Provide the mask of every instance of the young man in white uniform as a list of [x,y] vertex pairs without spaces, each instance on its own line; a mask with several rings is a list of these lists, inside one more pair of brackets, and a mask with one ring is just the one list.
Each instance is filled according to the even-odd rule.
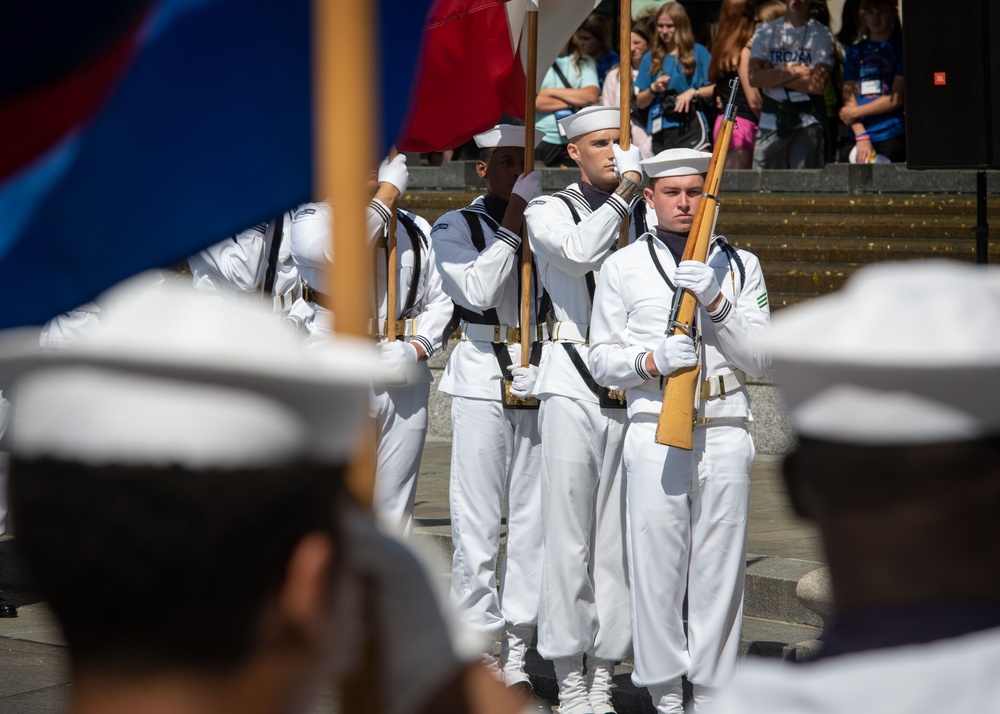
[[799,442],[784,464],[785,479],[795,510],[818,524],[827,555],[835,605],[816,661],[775,664],[748,660],[712,709],[718,714],[742,712],[850,714],[970,714],[997,710],[1000,699],[1000,575],[1000,532],[995,525],[1000,506],[1000,340],[1000,273],[996,268],[941,261],[878,264],[858,270],[841,291],[780,312],[765,344],[773,356],[775,375]]
[[[397,210],[397,308],[396,341],[387,342],[387,262],[386,237],[391,214],[389,209],[404,192],[409,178],[402,153],[379,168],[377,193],[368,206],[368,243],[371,248],[378,282],[372,294],[370,332],[380,342],[384,361],[404,367],[408,376],[405,386],[375,387],[371,412],[377,423],[378,438],[374,506],[381,523],[394,531],[407,534],[411,531],[419,467],[428,425],[427,411],[431,378],[427,360],[443,343],[445,329],[452,315],[452,304],[441,288],[441,279],[434,267],[434,250],[429,240],[430,226],[425,220],[403,209]],[[331,330],[330,313],[318,303],[324,287],[323,276],[332,256],[331,209],[327,203],[312,203],[299,207],[291,223],[291,253],[305,284],[305,297],[316,314],[307,324],[312,341],[328,339]]]
[[[491,647],[497,633],[503,631],[500,663],[505,681],[526,696],[531,692],[523,662],[537,621],[541,539],[540,479],[541,459],[536,405],[520,402],[529,395],[541,356],[544,327],[538,324],[544,313],[538,280],[532,279],[529,368],[520,367],[521,240],[524,206],[541,193],[539,171],[524,174],[525,127],[502,124],[474,137],[481,154],[475,169],[485,181],[487,193],[465,208],[445,214],[434,225],[432,237],[445,292],[453,299],[462,318],[460,340],[451,354],[439,389],[452,396],[453,439],[450,490],[453,548],[451,599],[466,624],[484,634],[483,649]],[[506,555],[496,582],[501,524],[505,501],[507,505]],[[540,141],[542,132],[532,131],[532,147]],[[506,379],[514,399],[504,395]]]
[[620,460],[626,421],[624,406],[595,384],[586,367],[595,275],[617,244],[621,222],[631,218],[630,236],[643,233],[645,212],[639,201],[640,155],[637,146],[625,152],[619,148],[619,110],[613,107],[590,107],[560,121],[569,139],[568,152],[581,168],[581,180],[554,195],[532,200],[524,214],[541,281],[552,300],[552,342],[534,390],[541,400],[539,418],[543,447],[544,554],[538,645],[540,655],[554,661],[559,687],[560,710],[569,714],[613,712],[609,689],[615,660],[627,658],[631,653],[624,529],[624,491]]
[[[655,211],[657,226],[635,243],[608,258],[598,280],[591,333],[590,364],[597,382],[627,391],[630,426],[625,439],[624,468],[627,481],[632,618],[635,648],[634,683],[648,688],[659,713],[683,713],[681,679],[684,674],[694,686],[695,711],[701,712],[715,689],[728,681],[735,667],[739,648],[744,586],[749,474],[755,451],[746,423],[751,417],[745,382],[747,375],[759,375],[767,368],[767,359],[754,343],[769,324],[769,310],[759,262],[751,253],[731,248],[720,235],[713,238],[706,263],[680,260],[701,197],[711,154],[687,149],[673,149],[641,162],[651,180],[643,195]],[[656,444],[655,433],[663,396],[663,376],[701,362],[700,404],[692,451]],[[682,288],[697,296],[700,345],[684,334],[666,336],[673,297]],[[681,609],[687,592],[687,636]]]
[[291,256],[290,228],[292,212],[284,212],[280,218],[253,226],[190,257],[188,263],[195,287],[209,293],[257,294],[261,299],[272,304],[274,312],[301,325],[309,313],[299,301],[302,293],[301,278]]

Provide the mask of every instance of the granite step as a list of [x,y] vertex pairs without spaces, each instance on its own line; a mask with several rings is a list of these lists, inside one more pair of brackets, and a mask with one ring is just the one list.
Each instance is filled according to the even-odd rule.
[[[723,183],[721,198],[723,212],[800,214],[817,213],[849,214],[855,217],[877,214],[888,214],[900,216],[924,215],[931,216],[965,216],[975,222],[977,199],[973,196],[914,196],[884,195],[854,196],[846,194],[827,195],[805,194],[793,194],[783,195],[770,193],[736,194],[726,193]],[[994,200],[987,203],[989,219],[1000,218],[1000,203]]]
[[[968,237],[955,239],[943,239],[906,237],[902,238],[880,239],[844,236],[837,237],[816,235],[810,236],[799,236],[751,234],[741,226],[740,231],[727,233],[727,238],[731,244],[752,252],[758,257],[766,270],[772,261],[787,261],[791,259],[808,262],[855,264],[884,261],[938,258],[946,258],[973,262],[975,258],[975,243],[971,233]],[[993,245],[991,253],[1000,257],[1000,245]]]
[[716,232],[724,235],[741,234],[772,236],[824,237],[879,238],[924,238],[940,240],[963,239],[972,242],[973,236],[972,231],[975,221],[965,216],[928,216],[924,215],[900,216],[888,213],[870,215],[862,217],[838,213],[788,214],[757,212],[753,213],[721,213],[717,225]]

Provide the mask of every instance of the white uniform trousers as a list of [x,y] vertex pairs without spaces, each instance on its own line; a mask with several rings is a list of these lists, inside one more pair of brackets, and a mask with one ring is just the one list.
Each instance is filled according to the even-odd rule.
[[611,661],[628,658],[631,652],[625,541],[624,483],[621,468],[621,454],[627,419],[625,410],[603,409],[597,404],[557,395],[543,396],[539,417],[543,448],[542,498],[544,551],[538,634],[538,652],[548,660],[590,654]]
[[430,382],[375,389],[370,410],[375,420],[378,438],[374,492],[374,511],[380,523],[392,532],[409,534],[412,527],[418,473],[428,426],[428,403]]
[[[493,636],[504,626],[534,625],[537,621],[541,547],[540,502],[541,453],[536,410],[504,409],[499,400],[456,397],[452,401],[453,438],[450,483],[450,504],[454,550],[452,573],[451,598],[464,621],[475,630]],[[500,568],[498,588],[496,570],[499,551],[501,522],[505,500],[507,504],[506,556]]]
[[[625,442],[623,463],[626,475],[629,527],[629,566],[632,588],[632,621],[635,651],[633,681],[638,686],[663,685],[686,675],[698,692],[726,684],[734,672],[738,654],[743,606],[750,471],[755,451],[744,419],[727,419],[695,428],[693,449],[689,451],[655,444],[656,415],[637,415],[632,421]],[[685,638],[682,608],[686,591],[688,602],[688,632]]]

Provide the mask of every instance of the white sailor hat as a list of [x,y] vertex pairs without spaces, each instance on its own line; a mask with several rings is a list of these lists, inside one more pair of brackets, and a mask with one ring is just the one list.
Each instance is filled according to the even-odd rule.
[[28,458],[49,457],[95,465],[164,466],[175,464],[189,468],[238,468],[281,465],[292,462],[343,463],[353,452],[372,380],[381,378],[373,345],[340,337],[328,345],[310,348],[261,303],[210,297],[174,280],[153,283],[146,277],[132,280],[101,297],[101,326],[62,352],[38,348],[38,329],[9,331],[0,336],[0,367],[13,409],[8,441],[11,452]]
[[[474,136],[477,147],[481,149],[501,147],[525,147],[525,126],[501,124]],[[534,147],[537,147],[544,137],[544,133],[536,129],[534,133],[535,139]]]
[[707,173],[712,157],[711,153],[685,148],[666,149],[654,156],[640,162],[645,172],[649,178],[659,178],[673,176],[681,176]]
[[558,124],[566,135],[572,141],[579,137],[592,132],[603,130],[620,128],[620,111],[618,107],[602,106],[592,106],[584,108],[565,118],[558,120]]
[[822,440],[867,445],[900,445],[962,441],[1000,434],[1000,282],[1000,269],[941,260],[879,264],[859,270],[840,291],[779,312],[765,341],[792,424],[800,434]]

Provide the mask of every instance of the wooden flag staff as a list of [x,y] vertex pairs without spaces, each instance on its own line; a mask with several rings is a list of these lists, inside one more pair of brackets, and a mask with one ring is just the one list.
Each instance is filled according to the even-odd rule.
[[[620,136],[619,143],[622,149],[630,149],[631,137],[630,112],[632,97],[631,46],[631,0],[621,0],[619,17],[620,57],[619,71],[620,79]],[[621,248],[628,245],[630,219],[627,218],[620,223],[618,245]]]
[[[525,114],[524,167],[523,174],[527,174],[534,170],[535,104],[537,67],[538,3],[531,1],[528,6],[527,19],[527,64],[525,74]],[[531,306],[532,274],[532,256],[526,229],[522,222],[523,238],[522,242],[520,336],[521,367],[529,366]]]
[[[398,199],[388,206],[390,213],[387,241],[387,296],[386,319],[386,337],[389,342],[396,342],[397,298],[397,213]],[[390,162],[399,154],[394,146],[390,151],[388,158]],[[375,307],[376,320],[378,313],[378,303]]]

